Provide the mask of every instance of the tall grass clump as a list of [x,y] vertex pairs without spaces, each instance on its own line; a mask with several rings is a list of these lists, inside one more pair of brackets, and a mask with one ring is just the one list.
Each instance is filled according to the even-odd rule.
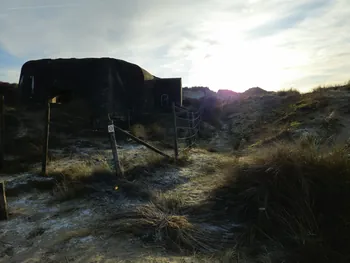
[[214,242],[218,240],[217,233],[212,233],[210,230],[204,229],[198,225],[191,222],[187,216],[179,211],[179,206],[182,206],[181,201],[174,199],[163,200],[159,203],[155,198],[154,201],[140,207],[135,211],[124,212],[115,214],[109,223],[111,233],[118,235],[121,233],[129,232],[139,237],[146,243],[162,245],[168,250],[175,252],[189,253],[191,255],[196,252],[213,252],[218,250],[219,242]]
[[[230,170],[221,186],[213,190],[211,204],[208,211],[213,221],[228,220],[240,224],[242,228],[234,230],[238,237],[238,242],[241,248],[249,248],[250,253],[269,254],[269,262],[350,262],[350,165],[348,153],[345,149],[337,148],[328,151],[311,142],[303,141],[302,143],[278,145],[261,151],[255,154],[248,163],[238,165]],[[271,256],[279,254],[278,259]]]
[[299,91],[297,89],[291,88],[289,89],[285,89],[277,91],[277,95],[280,96],[299,96],[301,95]]

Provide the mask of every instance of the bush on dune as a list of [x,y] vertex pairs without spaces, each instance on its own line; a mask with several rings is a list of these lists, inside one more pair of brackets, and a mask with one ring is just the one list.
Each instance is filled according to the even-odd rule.
[[225,219],[242,224],[241,230],[233,229],[234,233],[240,232],[239,242],[242,247],[259,248],[263,246],[276,249],[284,252],[284,262],[350,262],[350,252],[348,248],[350,241],[350,164],[346,150],[342,149],[334,149],[330,152],[323,152],[313,144],[307,143],[300,143],[296,145],[279,145],[259,153],[250,162],[231,169],[221,186],[213,190],[211,204],[206,211],[213,215],[212,219],[219,221]]

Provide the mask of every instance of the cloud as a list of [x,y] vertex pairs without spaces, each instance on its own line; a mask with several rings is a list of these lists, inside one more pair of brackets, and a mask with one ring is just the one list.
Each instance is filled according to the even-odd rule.
[[13,7],[7,8],[7,11],[11,11],[27,9],[36,9],[53,8],[63,8],[75,6],[77,5],[65,4],[67,5],[33,5],[25,6]]
[[266,36],[273,35],[288,29],[296,27],[298,24],[312,16],[317,16],[321,14],[325,11],[328,6],[332,3],[332,0],[315,0],[311,1],[299,3],[296,1],[294,2],[295,6],[284,6],[286,10],[279,16],[273,17],[267,22],[255,28],[248,33],[249,36],[253,38]]
[[[19,74],[20,67],[26,60],[47,57],[95,57],[108,56],[127,60],[138,64],[159,77],[182,77],[184,85],[206,85],[215,90],[221,88],[234,89],[241,91],[254,86],[260,86],[270,90],[288,87],[293,84],[297,88],[304,90],[308,87],[349,78],[346,74],[350,70],[349,37],[350,26],[347,22],[350,12],[350,3],[346,0],[305,0],[285,1],[239,0],[235,1],[217,0],[163,0],[128,0],[63,0],[58,3],[52,0],[0,0],[0,78],[17,82],[16,70]],[[6,53],[6,60],[1,57],[1,50]]]

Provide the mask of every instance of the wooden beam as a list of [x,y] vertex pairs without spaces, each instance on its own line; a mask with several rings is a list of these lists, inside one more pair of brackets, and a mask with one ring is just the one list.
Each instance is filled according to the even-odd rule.
[[51,102],[50,99],[47,103],[46,111],[45,116],[45,125],[43,143],[42,164],[42,175],[46,176],[47,174],[47,165],[48,157],[49,139],[49,132],[50,124],[51,112],[50,108],[51,106]]
[[0,221],[3,220],[8,220],[8,210],[6,197],[5,188],[5,182],[3,181],[4,182],[0,182]]
[[134,136],[128,132],[116,126],[114,126],[115,128],[116,129],[132,139],[137,142],[143,145],[157,153],[167,158],[171,158],[170,156],[158,149],[144,141]]

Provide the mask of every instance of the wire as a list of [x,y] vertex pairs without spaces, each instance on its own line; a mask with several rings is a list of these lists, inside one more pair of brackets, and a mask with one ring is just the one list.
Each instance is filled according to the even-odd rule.
[[190,119],[188,118],[178,117],[177,115],[177,119],[188,121],[190,121]]
[[188,111],[188,109],[184,107],[180,106],[173,105],[176,107],[174,108],[186,110]]
[[[181,107],[175,106],[175,109],[178,109],[182,111],[177,112],[178,114],[185,113],[192,113],[192,110],[191,112],[190,110],[183,107]],[[200,111],[195,111],[197,112],[193,112],[193,113],[197,115],[198,114],[200,114]]]
[[179,126],[177,126],[177,129],[184,129],[188,130],[189,129],[193,129],[191,127]]
[[[176,116],[177,118],[178,119],[188,121],[192,121],[192,119],[193,118],[185,118]],[[193,120],[194,121],[198,120],[201,116],[200,115],[195,118]]]
[[193,115],[200,115],[201,114],[200,111],[192,112],[194,111],[183,111],[179,112],[176,113],[180,114],[185,113],[192,114],[193,112]]
[[201,121],[197,122],[196,126],[195,124],[193,128],[192,126],[192,129],[196,129],[200,126],[201,122],[199,122]]
[[198,120],[201,116],[199,115],[192,121],[194,121]]
[[192,143],[183,149],[178,152],[181,153],[182,153],[190,149],[195,145],[196,145],[196,143]]
[[179,138],[177,139],[180,140],[185,140],[193,138],[197,136],[197,133],[194,133],[193,135],[185,137]]
[[188,113],[190,111],[186,110],[181,110],[183,111],[176,112],[174,113],[179,114]]
[[178,139],[187,139],[192,138],[198,135],[199,131],[199,129],[192,129],[191,132],[192,130],[191,134],[193,135],[181,137],[178,137]]

